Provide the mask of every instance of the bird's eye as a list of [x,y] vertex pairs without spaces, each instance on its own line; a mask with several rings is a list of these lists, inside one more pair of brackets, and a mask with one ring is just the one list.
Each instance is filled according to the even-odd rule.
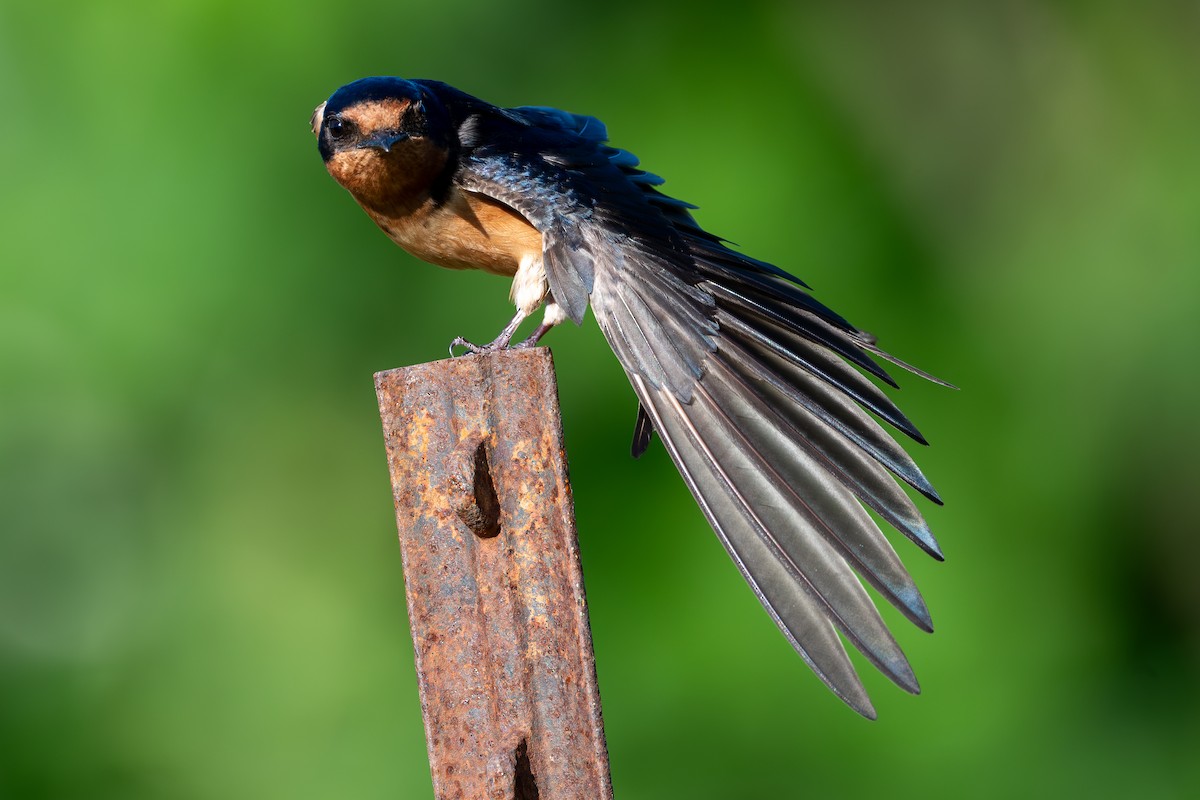
[[351,125],[340,117],[335,115],[329,118],[325,124],[331,138],[336,139],[340,139],[349,135],[351,129]]

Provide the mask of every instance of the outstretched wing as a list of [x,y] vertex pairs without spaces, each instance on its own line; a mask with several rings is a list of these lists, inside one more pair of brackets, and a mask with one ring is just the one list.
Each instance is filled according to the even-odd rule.
[[[543,109],[512,109],[468,127],[458,180],[463,189],[488,195],[521,213],[544,235],[544,259],[551,293],[577,323],[589,302],[601,328],[630,379],[640,403],[633,452],[643,451],[655,429],[716,533],[766,609],[807,663],[836,694],[865,716],[874,717],[873,708],[839,638],[839,632],[904,690],[920,691],[912,670],[855,573],[867,581],[919,627],[933,630],[926,604],[886,538],[863,508],[870,508],[933,556],[941,557],[936,541],[896,477],[939,504],[938,495],[908,455],[872,417],[871,413],[923,444],[915,427],[861,371],[896,385],[870,355],[882,355],[872,340],[809,295],[799,280],[772,265],[736,253],[695,224],[687,205],[656,190],[662,179],[640,170],[632,154],[603,145],[603,126],[589,118]],[[524,143],[519,154],[491,144],[511,141],[514,134]],[[517,134],[488,127],[522,125]]]

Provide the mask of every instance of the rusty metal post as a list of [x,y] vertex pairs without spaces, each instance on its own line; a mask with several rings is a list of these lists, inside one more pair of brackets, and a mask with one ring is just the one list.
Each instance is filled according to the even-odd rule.
[[380,373],[375,378],[394,494],[409,613],[435,797],[551,800],[611,798],[612,792],[552,360],[548,348],[458,358]]

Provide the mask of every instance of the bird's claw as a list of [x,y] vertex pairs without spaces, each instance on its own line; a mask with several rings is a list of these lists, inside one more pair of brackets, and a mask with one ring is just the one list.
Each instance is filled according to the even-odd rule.
[[485,351],[487,348],[476,345],[460,336],[455,338],[450,344],[449,349],[449,354],[451,358],[459,357],[456,353],[456,348],[462,347],[466,350],[462,355],[478,354]]
[[502,335],[492,342],[486,345],[477,345],[462,337],[455,338],[450,344],[449,353],[452,358],[456,357],[455,348],[462,347],[466,352],[462,355],[484,354],[507,350],[522,350],[531,349],[537,346],[541,338],[550,326],[544,325],[527,338],[515,344],[511,342],[511,335]]
[[491,353],[523,346],[524,342],[515,346],[510,344],[511,338],[501,337],[486,345],[478,345],[460,336],[455,338],[450,344],[449,353],[452,358],[459,357],[455,352],[456,348],[462,347],[465,351],[462,355],[478,355]]

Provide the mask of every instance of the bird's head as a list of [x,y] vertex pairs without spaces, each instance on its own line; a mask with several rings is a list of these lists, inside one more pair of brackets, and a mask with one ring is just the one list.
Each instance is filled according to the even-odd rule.
[[314,111],[311,121],[321,155],[330,174],[363,205],[381,211],[411,203],[425,193],[445,168],[450,155],[452,129],[447,113],[434,94],[415,82],[391,77],[372,77],[358,80],[340,88]]

